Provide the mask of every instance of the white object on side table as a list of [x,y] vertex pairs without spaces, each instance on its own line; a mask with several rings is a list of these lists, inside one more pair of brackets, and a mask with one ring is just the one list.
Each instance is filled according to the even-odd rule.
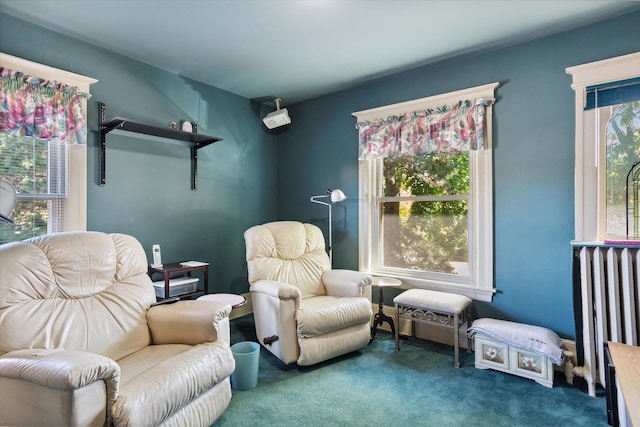
[[165,284],[164,280],[158,281],[153,281],[156,297],[163,299],[176,297],[184,294],[196,292],[199,281],[198,277],[190,277],[187,276],[183,277],[169,279],[169,295],[165,295]]

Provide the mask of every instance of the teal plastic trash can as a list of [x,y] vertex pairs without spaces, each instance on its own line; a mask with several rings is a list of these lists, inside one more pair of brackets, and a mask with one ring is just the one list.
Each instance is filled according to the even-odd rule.
[[260,349],[259,344],[254,342],[246,341],[236,343],[231,346],[231,350],[235,361],[235,370],[231,377],[232,388],[239,390],[249,390],[257,386]]

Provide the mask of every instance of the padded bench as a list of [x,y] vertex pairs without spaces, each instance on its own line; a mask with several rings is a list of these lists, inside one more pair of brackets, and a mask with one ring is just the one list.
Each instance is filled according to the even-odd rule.
[[[412,336],[415,336],[415,322],[433,323],[452,328],[454,335],[454,343],[455,367],[459,369],[459,328],[471,319],[470,308],[472,300],[466,296],[437,291],[418,289],[410,289],[396,296],[393,301],[395,306],[395,320],[397,327],[395,331],[395,345],[396,351],[400,351],[399,342],[399,318],[410,319],[412,326]],[[468,346],[470,350],[470,340]]]

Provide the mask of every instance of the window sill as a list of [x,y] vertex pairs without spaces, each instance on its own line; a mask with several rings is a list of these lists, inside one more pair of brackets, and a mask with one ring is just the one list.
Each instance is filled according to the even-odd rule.
[[[392,277],[402,281],[402,285],[398,288],[404,290],[416,288],[452,293],[466,296],[477,301],[492,302],[493,297],[496,292],[496,288],[482,288],[473,286],[447,283],[430,280],[426,280],[394,275],[384,275],[384,277]],[[372,273],[375,277],[379,275]]]

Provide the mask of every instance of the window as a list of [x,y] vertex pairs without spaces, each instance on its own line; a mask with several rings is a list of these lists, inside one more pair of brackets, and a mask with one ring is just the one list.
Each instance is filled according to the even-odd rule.
[[566,72],[573,76],[572,88],[575,92],[576,126],[575,211],[575,241],[617,240],[635,237],[633,211],[628,209],[628,203],[637,200],[637,192],[634,200],[627,195],[627,176],[633,165],[640,161],[640,67],[640,52],[615,58],[567,68]]
[[[492,114],[490,106],[494,100],[494,91],[498,83],[456,92],[354,113],[358,120],[361,142],[360,181],[360,269],[376,274],[396,277],[415,287],[454,292],[485,301],[491,301],[493,294],[493,226],[491,124]],[[459,127],[456,132],[440,131],[434,141],[446,149],[425,150],[408,150],[406,144],[398,143],[397,153],[380,155],[380,144],[372,149],[378,153],[372,156],[362,156],[363,135],[372,130],[366,126],[386,122],[382,117],[413,117],[417,114],[443,113],[447,117],[457,114],[452,106],[459,106],[471,99],[484,101],[482,108],[485,117],[478,119],[480,132],[484,131],[484,149],[448,149],[466,138],[466,129]],[[428,124],[418,124],[408,131],[400,125],[386,134],[408,132],[407,138],[417,142],[420,138],[413,133],[430,132],[430,138],[438,128]],[[468,119],[470,113],[463,112],[464,119]]]
[[64,231],[64,201],[67,196],[67,172],[68,155],[67,144],[56,141],[49,141],[32,137],[15,136],[3,133],[0,136],[0,176],[12,183],[17,191],[17,203],[13,214],[14,226],[3,225],[1,229],[0,242],[4,243],[55,232]]
[[[596,123],[601,123],[598,129],[599,148],[605,152],[599,154],[599,158],[604,160],[599,170],[599,180],[605,184],[599,200],[599,217],[603,218],[601,227],[603,234],[603,239],[617,239],[631,237],[635,238],[639,237],[637,215],[638,208],[633,202],[638,202],[637,189],[633,200],[627,192],[628,177],[631,170],[640,160],[640,101],[634,101],[599,107],[596,113]],[[635,181],[637,186],[638,179],[636,176]]]
[[[83,98],[77,111],[78,117],[74,122],[80,124],[73,132],[74,137],[68,136],[72,133],[67,130],[65,138],[58,138],[25,128],[26,119],[20,118],[16,123],[8,122],[17,116],[4,110],[2,117],[3,122],[0,128],[0,176],[12,183],[18,192],[16,206],[13,216],[15,226],[0,224],[0,244],[54,232],[86,230],[86,99]],[[46,85],[47,81],[55,83],[55,88],[70,87],[86,93],[96,80],[0,53],[0,67],[10,71],[3,72],[3,78],[29,77],[29,84]],[[4,99],[4,105],[9,105],[8,100]],[[3,91],[3,97],[8,92]]]

